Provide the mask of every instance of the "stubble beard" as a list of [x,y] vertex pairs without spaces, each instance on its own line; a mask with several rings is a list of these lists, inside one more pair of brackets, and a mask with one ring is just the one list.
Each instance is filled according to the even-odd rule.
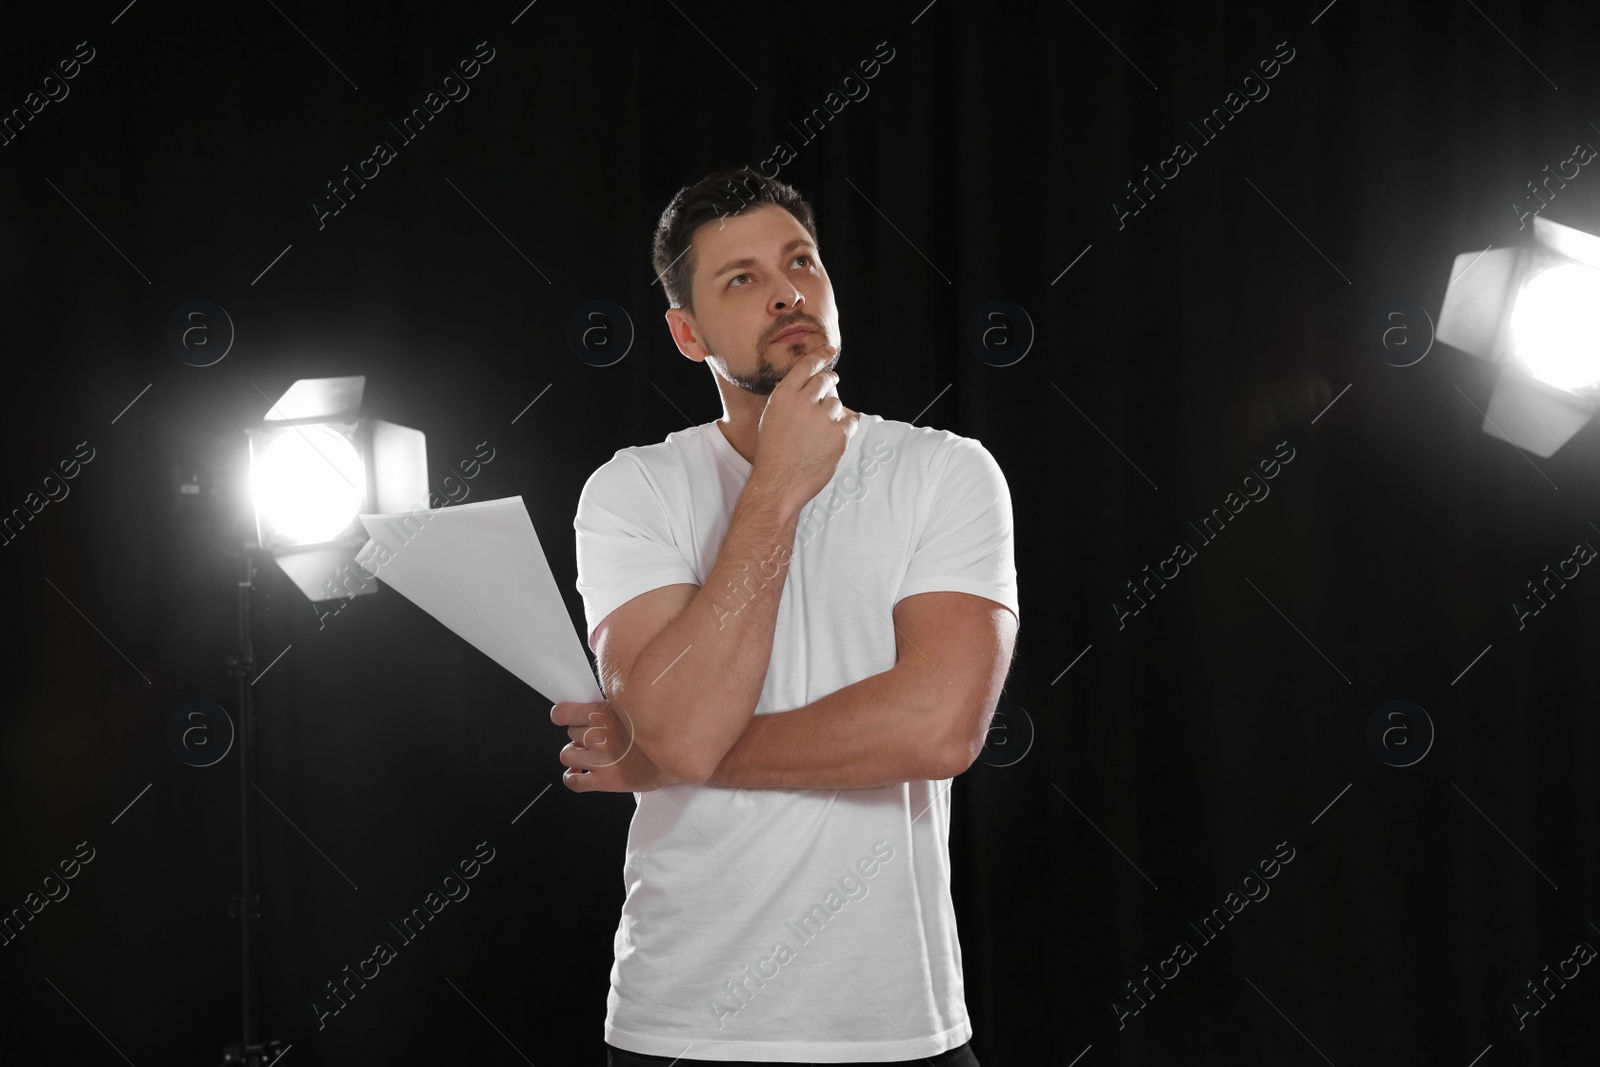
[[[787,369],[780,369],[770,360],[764,348],[757,352],[757,372],[753,375],[738,375],[728,369],[725,360],[723,366],[727,378],[738,387],[755,395],[770,396],[774,389],[785,377]],[[786,346],[796,357],[805,356],[809,358],[806,348],[810,339],[790,343]],[[838,362],[840,354],[837,350],[823,369],[832,369]],[[822,350],[820,346],[813,351]]]

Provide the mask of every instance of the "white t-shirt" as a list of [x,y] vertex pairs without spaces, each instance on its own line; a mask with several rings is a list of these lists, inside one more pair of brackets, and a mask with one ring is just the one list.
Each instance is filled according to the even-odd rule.
[[[626,896],[615,938],[605,1029],[608,1044],[644,1054],[706,1060],[895,1061],[935,1055],[971,1039],[947,856],[951,779],[861,789],[735,789],[685,784],[636,795],[623,866]],[[795,709],[896,664],[893,606],[905,596],[944,589],[982,596],[1018,613],[1010,493],[1000,467],[976,439],[863,414],[832,480],[802,511],[778,609],[772,652],[756,715]],[[704,585],[751,467],[713,422],[672,433],[662,443],[621,449],[587,479],[575,517],[578,581],[590,637],[609,612],[652,588],[681,583]],[[742,603],[730,588],[721,602],[731,614]]]

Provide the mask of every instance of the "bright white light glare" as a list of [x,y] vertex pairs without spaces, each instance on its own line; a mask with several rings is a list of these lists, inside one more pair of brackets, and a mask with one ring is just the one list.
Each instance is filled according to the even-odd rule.
[[1535,378],[1558,388],[1576,390],[1600,382],[1600,270],[1578,265],[1561,265],[1542,271],[1528,281],[1516,299],[1510,322],[1515,357]]
[[253,466],[253,488],[257,509],[280,534],[304,545],[330,540],[351,524],[362,502],[365,478],[363,461],[347,437],[325,425],[292,427],[274,437]]

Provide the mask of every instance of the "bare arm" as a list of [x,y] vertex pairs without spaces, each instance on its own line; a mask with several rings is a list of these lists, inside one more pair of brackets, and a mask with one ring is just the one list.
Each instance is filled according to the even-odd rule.
[[893,668],[840,689],[798,709],[752,716],[742,734],[704,784],[726,788],[763,789],[869,788],[916,780],[939,780],[950,775],[930,724],[937,710],[924,704],[903,674]]
[[752,716],[744,731],[704,784],[729,788],[868,788],[915,780],[939,780],[965,772],[981,749],[1009,667],[1017,628],[1015,616],[992,600],[955,592],[932,592],[903,598],[894,609],[899,656],[895,667],[846,686],[798,709]]
[[741,493],[716,560],[703,587],[681,585],[650,591],[611,613],[596,630],[595,652],[600,665],[602,686],[611,703],[627,715],[634,741],[656,764],[684,781],[701,782],[744,729],[757,705],[770,662],[777,612],[794,542],[797,509],[753,480]]

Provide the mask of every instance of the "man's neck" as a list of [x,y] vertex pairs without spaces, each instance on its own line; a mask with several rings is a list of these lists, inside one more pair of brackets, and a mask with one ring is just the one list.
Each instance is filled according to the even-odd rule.
[[[742,413],[730,413],[724,404],[722,418],[717,419],[717,429],[722,431],[723,438],[739,453],[750,466],[755,467],[755,443],[762,427],[762,414],[766,409],[766,398],[762,397],[761,407]],[[861,416],[860,412],[845,408],[846,416]]]
[[729,443],[753,468],[759,427],[759,423],[751,420],[732,420],[726,415],[715,424]]

